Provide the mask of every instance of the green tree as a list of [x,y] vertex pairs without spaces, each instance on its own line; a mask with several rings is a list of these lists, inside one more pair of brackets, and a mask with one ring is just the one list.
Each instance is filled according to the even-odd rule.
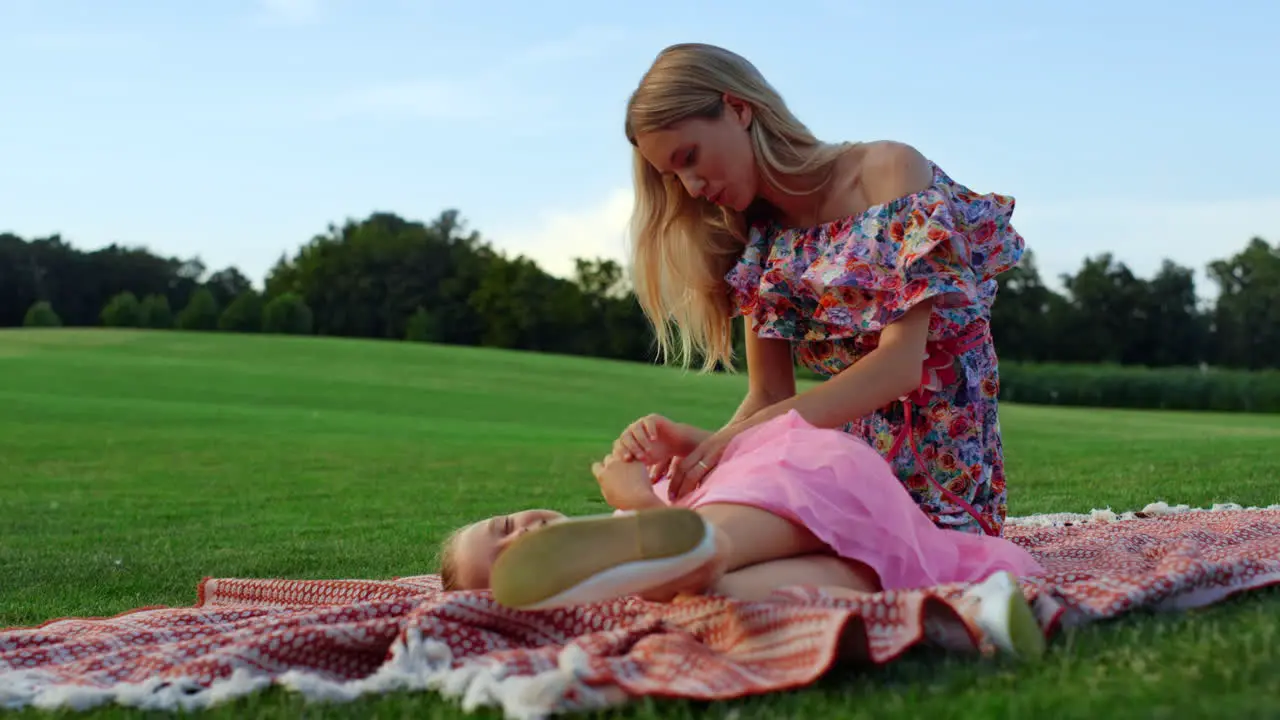
[[439,326],[433,315],[420,305],[411,316],[407,324],[406,333],[406,340],[413,342],[439,342]]
[[88,252],[77,249],[58,234],[26,240],[10,233],[0,233],[0,326],[22,325],[26,308],[43,299],[56,308],[66,326],[95,326],[101,324],[101,312],[114,296],[127,291],[140,298],[154,293],[164,295],[173,303],[184,303],[195,286],[201,267],[198,261],[164,257],[142,248],[113,245]]
[[54,328],[62,326],[62,320],[47,301],[37,301],[25,313],[23,325],[30,328]]
[[[279,260],[268,275],[255,312],[250,280],[232,266],[208,274],[201,259],[162,256],[144,248],[116,245],[85,252],[58,235],[28,239],[0,232],[0,326],[25,325],[35,303],[45,302],[67,326],[88,326],[106,322],[209,330],[219,327],[249,331],[268,319],[266,304],[276,300],[274,327],[336,336],[414,339],[649,361],[655,358],[652,334],[619,263],[600,259],[579,259],[569,280],[553,276],[526,258],[505,256],[462,222],[458,211],[447,210],[425,223],[382,212],[334,224]],[[1150,277],[1141,277],[1109,254],[1089,258],[1064,278],[1065,293],[1046,285],[1030,251],[1018,267],[1000,277],[991,319],[998,352],[1008,369],[1017,361],[1179,366],[1208,363],[1244,369],[1280,366],[1280,249],[1256,237],[1235,254],[1210,263],[1207,274],[1218,290],[1217,300],[1205,307],[1198,296],[1193,270],[1167,261]],[[140,299],[137,324],[130,322],[127,294]],[[735,344],[741,351],[743,333],[740,323],[734,328]],[[1137,392],[1128,379],[1116,391]],[[183,310],[176,323],[170,308]]]
[[1051,320],[1063,322],[1062,298],[1043,283],[1033,250],[1027,250],[1017,266],[997,277],[997,295],[991,311],[992,332],[1000,357],[1013,360],[1041,361],[1051,356],[1058,350]]
[[136,296],[132,292],[126,291],[113,296],[103,309],[100,315],[102,324],[108,327],[127,328],[140,327],[142,318],[140,304]]
[[313,332],[314,324],[313,312],[301,297],[293,293],[284,293],[267,302],[263,310],[262,329],[264,333],[295,335],[308,335]]
[[363,220],[329,227],[326,233],[315,236],[291,258],[282,257],[265,278],[268,299],[290,291],[299,295],[314,313],[315,330],[318,334],[360,337],[405,338],[408,320],[419,306],[435,316],[441,341],[456,344],[478,344],[484,327],[470,300],[490,264],[498,257],[475,233],[465,233],[455,211],[447,211],[431,223],[411,222],[391,213],[376,213]]
[[174,325],[174,317],[169,300],[165,295],[152,293],[144,298],[140,306],[141,322],[142,326],[153,329],[172,329]]
[[1209,276],[1219,287],[1219,296],[1213,315],[1215,353],[1214,358],[1219,364],[1231,367],[1256,369],[1280,366],[1280,245],[1274,248],[1261,238],[1255,236],[1242,251],[1227,259],[1216,261],[1209,265]]
[[525,257],[510,259],[500,257],[488,264],[487,271],[469,299],[470,306],[476,313],[483,331],[481,341],[485,346],[530,350],[561,352],[580,352],[587,334],[582,332],[583,312],[586,307],[580,290],[570,282],[550,276]]
[[1151,340],[1146,314],[1149,303],[1149,290],[1145,281],[1137,277],[1125,263],[1116,261],[1110,253],[1087,258],[1075,274],[1062,277],[1069,294],[1071,310],[1064,327],[1053,328],[1071,339],[1072,345],[1063,349],[1072,355],[1069,359],[1082,362],[1128,363],[1143,362]]
[[228,267],[211,274],[204,284],[213,295],[218,308],[226,308],[237,298],[253,290],[252,282],[238,269],[234,267]]
[[1209,317],[1199,306],[1193,270],[1165,259],[1157,273],[1147,284],[1146,306],[1142,314],[1145,320],[1146,337],[1150,350],[1144,364],[1157,367],[1194,366],[1209,359],[1211,349],[1208,341],[1210,332]]
[[212,331],[217,329],[219,314],[219,309],[211,291],[203,286],[193,292],[188,303],[178,315],[177,324],[180,329],[190,331]]
[[226,332],[251,333],[259,332],[262,328],[264,304],[262,298],[257,292],[251,289],[245,290],[235,297],[222,313],[219,319],[218,326],[219,330]]

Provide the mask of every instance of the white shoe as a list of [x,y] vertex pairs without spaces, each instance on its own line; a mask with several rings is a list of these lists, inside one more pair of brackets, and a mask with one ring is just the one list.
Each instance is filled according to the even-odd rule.
[[686,576],[716,558],[715,529],[690,509],[670,507],[620,514],[573,518],[540,527],[519,537],[497,557],[491,572],[491,586],[494,598],[501,605],[515,609],[541,610],[609,600],[644,592]]
[[1047,645],[1044,632],[1024,596],[1016,579],[1007,571],[999,571],[966,592],[965,597],[975,602],[976,607],[971,618],[996,646],[1003,651],[1020,658],[1037,658],[1044,654]]

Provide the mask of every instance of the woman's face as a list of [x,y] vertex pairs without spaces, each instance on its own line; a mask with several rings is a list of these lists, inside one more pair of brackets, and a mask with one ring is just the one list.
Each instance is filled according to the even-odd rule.
[[661,130],[638,134],[636,138],[638,150],[648,163],[661,173],[678,177],[689,195],[741,212],[749,206],[757,196],[759,181],[756,162],[748,130],[751,119],[751,106],[728,97],[720,117],[712,119],[691,118]]
[[470,525],[460,533],[454,541],[453,551],[458,587],[465,590],[488,589],[490,571],[496,558],[512,540],[530,530],[566,518],[563,514],[550,510],[535,509],[490,518]]

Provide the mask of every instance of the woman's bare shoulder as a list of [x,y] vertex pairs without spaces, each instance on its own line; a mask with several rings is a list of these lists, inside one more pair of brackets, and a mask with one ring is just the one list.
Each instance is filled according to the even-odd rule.
[[909,144],[891,140],[881,140],[858,144],[852,149],[847,160],[849,164],[845,172],[852,185],[856,186],[866,205],[871,206],[889,202],[898,198],[927,189],[933,182],[933,165],[919,150]]

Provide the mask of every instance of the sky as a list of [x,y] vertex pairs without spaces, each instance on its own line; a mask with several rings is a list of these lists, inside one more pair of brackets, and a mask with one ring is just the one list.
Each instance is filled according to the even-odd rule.
[[829,141],[890,139],[912,144],[966,187],[1016,198],[1015,222],[1048,280],[1077,269],[1085,257],[1109,251],[1143,277],[1155,272],[1165,257],[1195,268],[1240,250],[1253,235],[1280,243],[1280,4],[1267,0],[1119,0],[1060,3],[986,0],[690,2],[363,0],[0,0],[0,229],[29,238],[57,233],[84,250],[120,242],[183,258],[197,256],[212,270],[233,264],[259,283],[273,263],[331,225],[383,211],[428,222],[450,207],[498,249],[531,257],[554,274],[569,274],[574,256],[623,259],[630,202],[630,150],[622,131],[625,100],[661,48],[678,41],[720,44],[751,59],[816,135]]

